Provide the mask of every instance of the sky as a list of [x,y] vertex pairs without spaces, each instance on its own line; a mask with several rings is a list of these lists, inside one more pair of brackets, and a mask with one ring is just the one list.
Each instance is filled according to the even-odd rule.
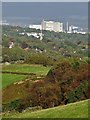
[[71,24],[77,25],[85,27],[87,26],[88,14],[88,3],[78,2],[80,3],[76,2],[75,3],[71,2],[61,2],[57,3],[56,1],[56,3],[50,2],[51,3],[45,2],[46,3],[41,2],[43,3],[33,2],[34,3],[26,2],[3,2],[2,7],[2,17],[5,21],[6,20],[11,23],[22,24],[39,24],[42,20],[43,19],[48,20],[52,20],[59,21],[65,23],[68,21],[70,25]]

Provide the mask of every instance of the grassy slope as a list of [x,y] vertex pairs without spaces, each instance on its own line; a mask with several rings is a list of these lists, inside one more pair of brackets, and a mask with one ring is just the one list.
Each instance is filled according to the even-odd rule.
[[3,71],[15,72],[19,72],[20,74],[20,72],[25,73],[34,73],[38,75],[46,75],[50,68],[51,67],[45,67],[41,65],[35,65],[21,64],[13,64],[11,65],[7,65],[9,66],[3,65],[2,68]]
[[[3,74],[2,77],[2,87],[5,88],[2,93],[3,103],[6,103],[16,99],[19,99],[23,97],[25,93],[25,84],[28,84],[26,80],[26,82],[22,84],[18,84],[14,85],[13,83],[21,81],[27,79],[25,78],[29,78],[30,80],[34,77],[31,76],[23,75],[7,74]],[[36,73],[36,75],[38,78],[41,74],[46,75],[50,68],[51,67],[45,67],[40,65],[36,65],[20,64],[13,64],[11,65],[3,65],[2,68],[3,66],[3,71],[7,71],[22,72],[29,72]],[[39,79],[35,77],[34,79],[36,80]],[[31,84],[31,80],[29,83]]]
[[23,80],[28,77],[24,75],[19,75],[13,74],[15,75],[9,74],[3,74],[2,77],[2,88],[6,88],[4,87],[8,86],[13,83],[19,81]]
[[79,102],[73,103],[66,105],[61,106],[48,109],[42,110],[37,111],[33,112],[30,113],[30,112],[21,113],[9,115],[8,116],[4,116],[4,117],[8,117],[19,118],[17,117],[22,118],[88,118],[88,100],[83,100],[85,101],[81,101]]
[[[3,71],[15,72],[19,72],[20,74],[20,72],[25,73],[34,73],[38,76],[42,75],[46,75],[50,68],[51,67],[46,67],[39,65],[35,65],[21,64],[13,64],[11,65],[3,65],[2,68]],[[3,74],[2,77],[2,88],[4,88],[13,83],[18,81],[25,80],[26,77],[27,79],[27,75],[17,75],[13,74],[15,75],[9,74]]]

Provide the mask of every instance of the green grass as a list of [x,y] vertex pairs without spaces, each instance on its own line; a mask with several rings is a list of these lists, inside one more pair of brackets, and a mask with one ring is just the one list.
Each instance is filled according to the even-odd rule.
[[2,88],[4,88],[15,82],[23,80],[25,80],[26,77],[27,79],[27,76],[26,75],[22,75],[10,74],[3,74],[2,77]]
[[45,67],[41,65],[35,65],[21,64],[13,64],[11,65],[3,65],[2,67],[2,71],[14,72],[18,72],[21,73],[19,72],[26,73],[34,73],[38,75],[46,75],[51,67]]
[[34,112],[17,113],[16,115],[15,113],[13,114],[5,115],[4,117],[8,118],[7,117],[11,118],[9,117],[14,118],[88,118],[88,100],[83,100],[85,101],[81,101],[79,102],[73,103],[66,105],[61,106],[48,109],[36,111]]
[[[2,71],[14,72],[23,73],[34,73],[38,76],[42,75],[46,75],[50,69],[52,67],[45,67],[41,65],[35,65],[21,64],[13,64],[9,65],[3,65],[2,67]],[[23,80],[28,77],[26,76],[28,75],[20,75],[16,74],[18,75],[14,74],[2,74],[2,88],[6,88],[4,87],[8,86],[13,83],[19,81]]]

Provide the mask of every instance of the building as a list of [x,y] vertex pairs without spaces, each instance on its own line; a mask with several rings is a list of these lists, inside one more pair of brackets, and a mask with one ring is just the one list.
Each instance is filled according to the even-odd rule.
[[41,29],[41,25],[29,25],[29,28],[38,29],[42,30]]
[[45,21],[43,20],[41,24],[42,26],[42,30],[47,30],[57,32],[63,32],[63,23],[52,21]]
[[78,33],[79,28],[75,26],[71,25],[70,27],[69,25],[69,32],[72,33]]
[[2,20],[4,21],[0,21],[0,25],[8,25],[10,24],[5,21],[7,20]]
[[9,43],[9,48],[13,48],[14,44],[14,42],[12,41],[10,42]]
[[26,33],[28,37],[31,36],[36,37],[34,38],[39,38],[40,37],[38,33],[37,33],[31,32],[33,33]]
[[75,33],[82,34],[86,34],[88,32],[83,31],[83,29],[79,27],[71,25],[72,26],[67,26],[67,33]]

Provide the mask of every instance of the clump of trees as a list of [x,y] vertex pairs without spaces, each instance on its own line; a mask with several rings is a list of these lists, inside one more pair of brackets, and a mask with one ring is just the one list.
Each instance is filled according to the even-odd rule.
[[[88,66],[90,66],[90,64],[82,62],[80,63],[77,61],[73,62],[75,63],[71,63],[68,61],[63,61],[54,68],[50,70],[44,81],[34,83],[32,87],[30,88],[30,92],[29,92],[31,97],[31,101],[32,101],[37,104],[33,104],[35,105],[39,105],[45,108],[51,107],[56,105],[65,104],[72,102],[78,101],[80,100],[87,99],[89,97],[88,94],[88,81],[90,77],[88,73]],[[33,101],[36,100],[36,102]],[[52,103],[53,105],[50,104]]]
[[46,108],[53,107],[59,104],[59,91],[60,91],[59,87],[57,83],[53,84],[54,83],[49,84],[48,82],[46,85],[45,81],[38,81],[37,83],[36,81],[28,91],[29,95],[28,93],[27,96],[26,102],[29,97],[29,104],[32,106],[41,106],[42,108]]
[[50,71],[47,77],[46,82],[47,80],[51,82],[54,81],[52,82],[57,82],[59,84],[61,91],[60,91],[62,98],[61,103],[66,104],[72,102],[78,101],[80,100],[87,99],[89,97],[88,86],[88,81],[90,78],[90,76],[88,72],[88,68],[90,65],[90,64],[82,62],[74,61],[76,62],[71,63],[68,61],[64,61],[62,62],[55,67],[55,68]]
[[15,47],[11,49],[7,48],[3,48],[2,51],[2,62],[14,62],[12,61],[16,62],[15,61],[23,60],[27,59],[27,58],[29,55],[29,53],[23,50],[23,49],[19,47]]
[[[19,47],[14,47],[11,49],[7,48],[3,48],[2,51],[2,62],[10,62],[10,63],[18,61],[22,61],[22,59],[24,63],[33,64],[42,64],[43,66],[52,65],[53,65],[54,60],[52,59],[54,58],[49,57],[45,54],[37,53],[39,54],[35,53],[31,54],[31,51],[27,51]],[[24,45],[23,47],[25,47]]]
[[40,64],[44,66],[51,65],[49,66],[53,65],[54,60],[52,59],[54,58],[49,57],[45,54],[34,54],[30,55],[28,59],[25,60],[26,63],[35,64]]

